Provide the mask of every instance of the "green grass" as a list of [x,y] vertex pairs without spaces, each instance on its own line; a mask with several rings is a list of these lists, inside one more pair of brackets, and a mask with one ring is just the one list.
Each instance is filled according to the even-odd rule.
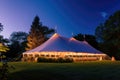
[[114,62],[110,61],[102,61],[98,62],[94,61],[96,62],[92,61],[94,62],[87,62],[71,63],[33,63],[17,62],[13,62],[9,63],[8,62],[9,66],[13,66],[16,68],[14,69],[10,69],[9,80],[120,80],[120,62],[118,61]]

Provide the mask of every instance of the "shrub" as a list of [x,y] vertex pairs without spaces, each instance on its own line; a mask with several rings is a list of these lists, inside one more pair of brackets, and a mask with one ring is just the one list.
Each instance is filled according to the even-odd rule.
[[8,80],[8,72],[9,74],[8,66],[7,62],[4,62],[0,70],[0,80]]
[[73,59],[67,58],[49,58],[39,57],[37,60],[37,62],[46,62],[59,63],[68,63],[73,62]]

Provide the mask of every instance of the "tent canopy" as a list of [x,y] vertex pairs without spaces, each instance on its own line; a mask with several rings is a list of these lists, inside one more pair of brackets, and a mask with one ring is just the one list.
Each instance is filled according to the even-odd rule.
[[102,54],[102,52],[101,52],[98,50],[97,50],[90,45],[90,44],[85,41],[79,41],[74,38],[66,38],[62,36],[58,35],[60,34],[55,33],[51,38],[41,45],[31,50],[25,52],[25,53],[36,52],[55,52],[53,51],[60,52],[76,52],[91,53],[98,54]]

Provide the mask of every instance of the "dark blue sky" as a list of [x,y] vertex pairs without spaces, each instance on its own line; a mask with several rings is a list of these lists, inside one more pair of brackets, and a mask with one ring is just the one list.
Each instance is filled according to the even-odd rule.
[[106,19],[107,19],[107,17],[115,12],[115,11],[120,10],[120,0],[0,0],[0,24],[1,22],[4,26],[4,30],[0,34],[4,35],[4,37],[9,37],[10,34],[15,31],[20,31],[29,32],[30,28],[30,27],[35,16],[37,15],[39,16],[42,23],[47,26],[51,28],[55,28],[57,25],[57,31],[58,33],[67,37],[71,37],[73,32],[73,34],[75,34],[79,33],[88,34],[94,34],[95,32],[95,28]]

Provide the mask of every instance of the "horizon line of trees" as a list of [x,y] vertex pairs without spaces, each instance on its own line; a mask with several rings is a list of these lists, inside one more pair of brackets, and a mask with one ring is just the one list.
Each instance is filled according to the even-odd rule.
[[[35,16],[32,23],[29,33],[23,32],[22,31],[18,32],[14,32],[11,34],[9,39],[4,39],[4,38],[1,34],[0,37],[0,51],[1,55],[5,55],[8,58],[14,58],[16,60],[20,60],[22,56],[21,56],[24,51],[33,49],[34,48],[40,45],[45,42],[45,41],[49,39],[49,36],[56,32],[55,31],[55,30],[51,28],[51,29],[47,26],[43,25],[41,21],[40,20],[39,16]],[[73,35],[74,38],[80,41],[86,40],[89,44],[93,46],[93,47],[102,51],[110,56],[114,56],[116,59],[120,59],[120,27],[120,11],[117,11],[112,15],[103,23],[97,26],[96,30],[95,31],[95,35],[85,34],[86,37],[84,39],[84,35],[80,33]],[[2,24],[0,22],[0,33],[4,29]],[[5,51],[2,51],[3,50]]]

